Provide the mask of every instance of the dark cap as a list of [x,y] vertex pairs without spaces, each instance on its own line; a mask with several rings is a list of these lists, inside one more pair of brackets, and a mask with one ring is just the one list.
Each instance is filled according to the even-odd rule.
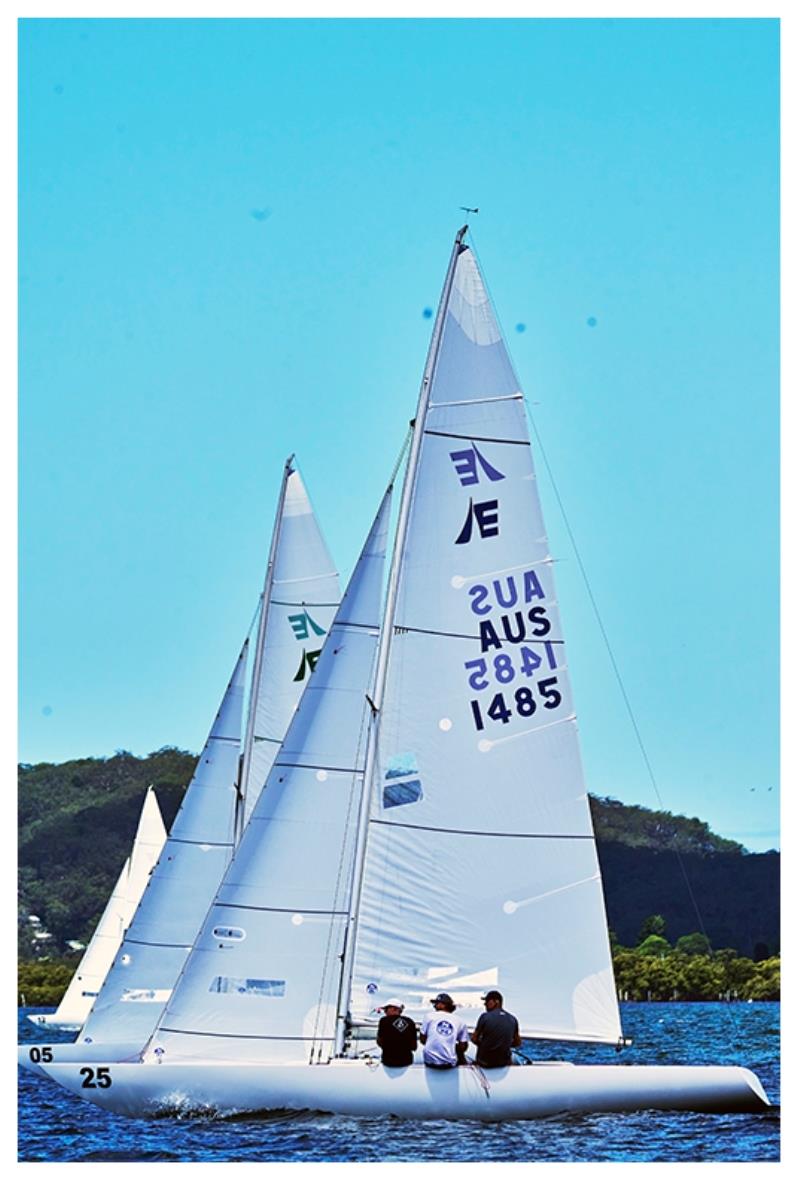
[[454,1006],[453,1000],[448,993],[438,993],[435,997],[430,999],[430,1003],[434,1005],[438,1003],[442,1003],[447,1005]]
[[491,990],[482,996],[482,1000],[485,1002],[491,1000],[497,1000],[502,1006],[503,1000],[503,996],[498,990]]

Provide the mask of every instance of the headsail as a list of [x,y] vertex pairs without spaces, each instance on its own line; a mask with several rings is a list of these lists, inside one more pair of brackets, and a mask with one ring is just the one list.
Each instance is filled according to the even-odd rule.
[[105,1042],[146,1041],[171,991],[207,907],[232,853],[235,796],[234,785],[238,762],[248,642],[244,644],[164,849],[78,1041]]
[[89,943],[55,1013],[51,1015],[37,1015],[35,1020],[39,1025],[79,1028],[83,1025],[108,972],[126,929],[132,918],[167,836],[154,791],[149,786],[144,800],[131,853],[124,865]]
[[396,993],[416,1016],[438,990],[447,990],[473,1022],[480,1011],[480,994],[493,985],[501,990],[528,1036],[616,1042],[620,1029],[598,863],[582,767],[548,543],[541,513],[521,393],[473,253],[458,236],[420,398],[406,494],[408,521],[395,553],[396,608],[385,624],[390,652],[379,730],[380,757],[367,842],[351,1003],[353,1023],[369,1023],[376,1000]]
[[377,641],[389,502],[387,493],[321,652],[314,675],[304,695],[173,996],[150,1043],[149,1052],[167,1057],[240,1059],[268,1062],[327,1057],[333,1045],[341,950],[350,893],[355,820],[362,794],[369,689]]

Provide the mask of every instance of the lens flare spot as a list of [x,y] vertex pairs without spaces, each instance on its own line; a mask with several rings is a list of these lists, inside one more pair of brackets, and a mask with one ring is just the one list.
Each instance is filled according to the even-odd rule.
[[449,731],[452,727],[452,720],[448,718],[442,718],[439,722],[439,729],[445,732]]

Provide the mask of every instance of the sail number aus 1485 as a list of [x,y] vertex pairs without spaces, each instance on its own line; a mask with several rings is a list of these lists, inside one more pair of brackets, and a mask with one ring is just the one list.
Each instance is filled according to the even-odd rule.
[[[470,702],[474,723],[477,730],[484,730],[486,723],[485,718],[507,724],[514,713],[522,717],[529,717],[534,714],[537,708],[537,701],[530,686],[522,686],[515,691],[508,706],[502,692],[495,694],[484,713],[479,702],[473,698]],[[554,709],[561,703],[562,697],[557,687],[557,677],[544,678],[535,684],[540,696],[541,705],[546,709]]]

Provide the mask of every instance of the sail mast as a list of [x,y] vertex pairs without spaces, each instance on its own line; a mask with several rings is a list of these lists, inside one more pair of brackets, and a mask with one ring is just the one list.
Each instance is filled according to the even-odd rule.
[[247,722],[240,765],[234,824],[234,847],[238,844],[244,825],[246,795],[252,759],[259,691],[261,676],[265,635],[274,573],[275,558],[279,542],[288,480],[293,471],[294,453],[288,457],[285,464],[268,559],[265,575],[251,683]]
[[408,462],[399,509],[377,658],[372,698],[373,707],[368,734],[364,777],[358,817],[348,921],[345,937],[338,1008],[335,1055],[342,1055],[346,1038],[350,991],[352,982],[359,905],[363,880],[371,791],[377,749],[381,707],[385,688],[399,582],[400,565],[404,548],[430,391],[440,349],[444,320],[453,283],[456,265],[468,227],[464,225],[456,235],[441,295],[421,382]]

